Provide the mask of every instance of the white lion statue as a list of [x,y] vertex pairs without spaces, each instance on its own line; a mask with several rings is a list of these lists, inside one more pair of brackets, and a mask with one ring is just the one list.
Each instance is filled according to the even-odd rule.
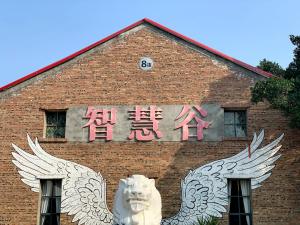
[[161,221],[161,209],[162,207],[161,202],[161,198],[160,194],[156,188],[154,179],[149,179],[142,175],[133,175],[125,179],[121,179],[119,185],[115,198],[113,211],[114,219],[114,224],[123,225],[160,225]]

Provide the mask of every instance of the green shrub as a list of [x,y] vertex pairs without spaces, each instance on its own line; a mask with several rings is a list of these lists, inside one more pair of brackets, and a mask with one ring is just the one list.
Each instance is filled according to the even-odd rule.
[[204,218],[200,219],[198,217],[198,223],[193,225],[218,225],[219,223],[218,219],[214,217],[212,217],[208,219],[202,219]]

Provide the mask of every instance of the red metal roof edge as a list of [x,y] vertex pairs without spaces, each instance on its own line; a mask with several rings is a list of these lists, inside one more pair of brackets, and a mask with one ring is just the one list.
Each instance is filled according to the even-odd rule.
[[223,53],[219,51],[209,47],[199,42],[181,34],[162,25],[156,22],[146,18],[144,20],[152,25],[157,27],[162,30],[167,32],[177,37],[193,44],[201,48],[218,56],[228,60],[234,63],[260,75],[268,77],[272,77],[274,75],[270,73],[253,66],[250,65],[234,58]]
[[231,57],[192,39],[181,34],[162,25],[158,23],[147,18],[138,21],[110,35],[105,38],[98,41],[72,54],[53,63],[34,72],[27,75],[8,84],[4,86],[0,87],[0,92],[10,88],[17,85],[38,75],[49,70],[70,60],[84,53],[101,44],[106,42],[115,37],[145,22],[150,24],[183,40],[193,44],[207,51],[216,55],[232,62],[253,72],[266,77],[274,76],[272,74],[264,71],[258,68],[252,66],[241,61]]

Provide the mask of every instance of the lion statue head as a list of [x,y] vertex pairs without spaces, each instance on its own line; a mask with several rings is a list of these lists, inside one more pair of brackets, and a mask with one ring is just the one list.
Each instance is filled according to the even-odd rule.
[[161,219],[161,198],[160,194],[156,188],[154,179],[149,179],[142,175],[133,175],[125,179],[121,179],[119,185],[117,192],[116,192],[113,210],[114,218],[114,224],[123,225],[160,225]]

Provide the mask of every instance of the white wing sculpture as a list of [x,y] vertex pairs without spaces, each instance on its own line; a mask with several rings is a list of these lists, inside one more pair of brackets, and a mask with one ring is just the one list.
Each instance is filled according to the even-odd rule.
[[[231,175],[251,176],[251,185],[252,189],[259,187],[263,181],[271,175],[271,170],[275,167],[274,162],[281,156],[276,154],[281,146],[277,146],[283,136],[281,136],[271,143],[259,149],[264,137],[264,130],[257,137],[255,133],[249,151],[248,147],[238,154],[229,158],[215,161],[198,168],[190,171],[186,177],[181,181],[182,195],[182,201],[180,210],[175,216],[168,218],[162,220],[161,225],[191,225],[197,222],[197,218],[221,217],[223,212],[226,212],[226,207],[228,203],[227,178]],[[32,191],[38,192],[40,188],[39,179],[47,177],[58,178],[62,178],[62,183],[61,212],[74,216],[72,223],[78,220],[78,224],[93,225],[109,225],[113,224],[113,216],[106,204],[106,184],[100,173],[97,173],[87,167],[65,160],[54,157],[45,152],[38,143],[37,138],[34,143],[27,134],[29,145],[34,153],[34,155],[29,154],[13,144],[15,150],[12,154],[15,159],[13,162],[18,168],[23,182],[31,187]],[[251,157],[248,156],[250,150],[251,152]]]
[[251,177],[251,188],[254,189],[261,186],[261,183],[271,175],[271,170],[275,167],[274,163],[281,155],[275,155],[281,147],[277,145],[283,137],[283,134],[273,142],[261,148],[258,147],[262,143],[264,136],[264,131],[262,131],[257,138],[256,133],[250,146],[251,154],[249,158],[249,151],[248,147],[238,154],[226,159],[218,160],[193,170],[191,170],[181,183],[182,193],[182,201],[180,210],[175,216],[168,218],[162,220],[162,225],[189,225],[196,224],[198,218],[206,219],[209,217],[222,217],[222,213],[227,211],[225,207],[228,203],[227,178],[228,175],[244,175]]
[[94,171],[87,167],[65,160],[54,157],[45,152],[40,146],[36,138],[35,142],[33,142],[27,134],[28,143],[35,155],[29,154],[13,144],[13,148],[17,151],[12,153],[14,158],[13,163],[19,168],[19,172],[22,177],[22,181],[26,184],[30,186],[32,191],[39,192],[40,184],[39,179],[47,177],[58,178],[56,177],[62,178],[61,209],[61,212],[74,216],[72,222],[78,221],[78,224],[93,225],[103,225],[112,224],[113,220],[113,216],[106,204],[106,183],[101,174]]

